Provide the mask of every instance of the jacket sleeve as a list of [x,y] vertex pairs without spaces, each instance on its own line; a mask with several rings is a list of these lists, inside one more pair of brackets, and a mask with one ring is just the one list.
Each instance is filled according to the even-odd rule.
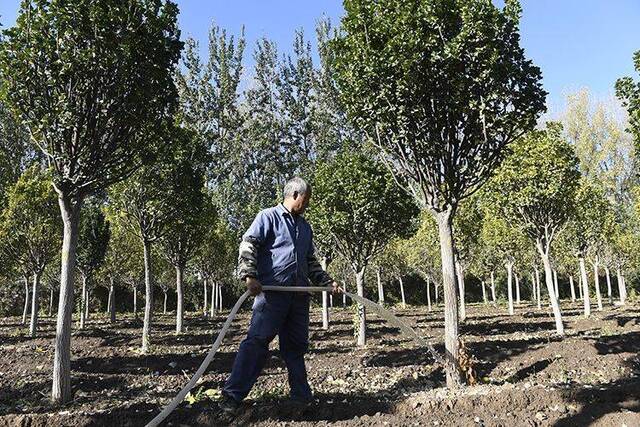
[[332,277],[323,269],[316,255],[315,251],[315,247],[312,241],[308,256],[308,264],[309,278],[314,284],[324,286],[330,286],[334,281]]
[[263,244],[266,238],[268,222],[268,219],[264,212],[260,211],[249,228],[245,233],[239,247],[238,270],[238,278],[243,280],[249,277],[258,278],[257,264],[259,247]]

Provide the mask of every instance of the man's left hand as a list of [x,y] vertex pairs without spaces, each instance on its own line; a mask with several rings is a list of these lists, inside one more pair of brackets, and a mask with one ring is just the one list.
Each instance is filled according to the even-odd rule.
[[342,291],[340,288],[338,283],[334,281],[332,284],[333,291],[332,289],[331,293],[335,295],[341,293]]

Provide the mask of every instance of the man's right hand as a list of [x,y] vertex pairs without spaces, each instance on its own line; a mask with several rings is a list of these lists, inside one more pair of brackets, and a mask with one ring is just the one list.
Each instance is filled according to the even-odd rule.
[[259,280],[253,277],[247,277],[246,280],[247,290],[249,291],[250,295],[255,296],[259,295],[262,291],[262,286]]

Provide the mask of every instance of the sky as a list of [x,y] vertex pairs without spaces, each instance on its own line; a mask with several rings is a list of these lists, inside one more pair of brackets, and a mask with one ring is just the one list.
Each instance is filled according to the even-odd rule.
[[[635,74],[632,61],[632,53],[640,48],[640,0],[522,0],[523,14],[521,25],[521,41],[526,53],[542,70],[544,87],[550,93],[547,101],[550,112],[562,110],[567,93],[586,87],[590,89],[596,98],[607,98],[613,95],[613,85],[618,77]],[[179,18],[183,37],[192,37],[200,41],[202,46],[206,46],[208,29],[213,21],[231,34],[238,34],[244,25],[247,48],[245,54],[245,69],[250,72],[253,62],[251,54],[256,41],[262,37],[268,37],[276,42],[281,52],[288,52],[292,44],[295,30],[301,27],[311,40],[315,37],[315,24],[322,15],[328,16],[336,24],[343,13],[342,0],[177,0],[181,13]],[[20,0],[0,0],[0,22],[6,27],[14,24]],[[502,0],[493,0],[501,6]]]

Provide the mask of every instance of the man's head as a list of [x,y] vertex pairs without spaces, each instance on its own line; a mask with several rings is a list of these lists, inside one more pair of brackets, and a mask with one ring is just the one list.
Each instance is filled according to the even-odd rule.
[[311,194],[311,186],[303,179],[299,177],[293,177],[284,185],[284,201],[283,203],[290,212],[297,215],[303,214],[308,205]]

